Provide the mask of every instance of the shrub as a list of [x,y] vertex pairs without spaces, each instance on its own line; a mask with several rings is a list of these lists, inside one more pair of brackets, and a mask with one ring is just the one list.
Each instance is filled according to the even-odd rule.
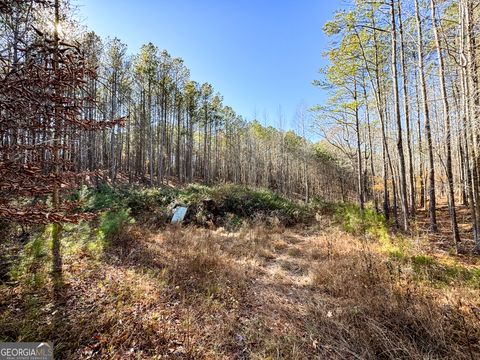
[[137,214],[143,212],[150,212],[160,208],[165,208],[170,204],[175,201],[179,194],[179,190],[168,187],[161,187],[157,188],[139,188],[133,189],[129,188],[125,189],[122,193],[124,199],[127,207],[131,209],[133,214]]
[[115,188],[111,187],[107,185],[101,185],[97,188],[90,188],[83,186],[76,192],[72,195],[70,199],[74,201],[78,201],[80,204],[80,211],[89,212],[95,212],[111,208],[117,206],[123,202],[120,192]]
[[234,226],[241,224],[241,219],[262,219],[267,222],[272,221],[285,225],[289,225],[310,220],[317,211],[332,205],[323,203],[319,200],[312,204],[307,205],[296,202],[268,189],[254,189],[244,186],[229,184],[210,187],[197,184],[192,184],[182,188],[161,187],[157,188],[130,187],[116,188],[105,185],[95,189],[91,189],[84,187],[75,194],[75,199],[82,204],[81,211],[98,212],[103,212],[101,222],[111,222],[111,217],[120,216],[125,209],[131,209],[130,215],[135,216],[144,214],[149,216],[153,213],[168,214],[173,203],[180,203],[191,207],[191,212],[196,213],[202,211],[202,203],[207,199],[212,199],[215,204],[215,218],[223,218],[228,214],[232,214],[236,217]]
[[382,214],[377,213],[374,209],[367,208],[362,212],[358,206],[354,204],[339,204],[336,208],[334,216],[335,221],[341,225],[344,230],[352,234],[357,235],[364,234],[379,240],[387,246],[389,242],[388,228],[385,220]]
[[214,192],[213,188],[197,184],[191,184],[179,192],[177,200],[182,203],[186,205],[193,205],[199,203],[201,200],[212,196]]
[[255,190],[250,188],[236,185],[225,185],[215,189],[214,196],[221,202],[223,211],[233,213],[239,216],[252,218],[260,212],[268,216],[274,216],[279,218],[290,224],[303,220],[307,214],[307,208],[297,204],[291,200],[276,193],[270,190],[264,189]]
[[113,239],[121,235],[125,230],[128,225],[134,223],[134,219],[130,215],[130,209],[126,208],[119,208],[121,209],[106,212],[102,213],[100,217],[99,234],[102,238],[109,239]]

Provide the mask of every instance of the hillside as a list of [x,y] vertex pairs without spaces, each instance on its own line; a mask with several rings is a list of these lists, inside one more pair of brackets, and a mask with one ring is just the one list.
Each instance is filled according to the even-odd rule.
[[36,353],[36,360],[74,359],[327,359],[480,359],[480,0],[372,0],[232,1],[0,0],[0,359],[25,360],[25,352]]
[[[0,286],[2,315],[0,321],[1,341],[33,341],[39,338],[53,340],[59,359],[113,358],[132,359],[248,359],[283,358],[288,359],[329,358],[422,359],[426,357],[440,358],[473,359],[480,355],[479,297],[480,269],[478,259],[451,255],[433,247],[423,235],[409,238],[392,234],[381,219],[371,212],[362,221],[356,207],[319,204],[307,208],[267,191],[230,186],[212,188],[193,186],[184,189],[131,190],[104,188],[97,192],[83,192],[86,205],[102,214],[96,222],[65,227],[63,233],[63,263],[62,286],[52,294],[49,245],[51,226],[40,233],[25,234],[25,242],[11,241],[17,254]],[[191,225],[168,225],[168,204],[189,203],[198,211]],[[206,199],[229,211],[223,214],[222,226],[201,217],[209,214],[196,206]],[[235,213],[238,204],[251,213]],[[363,222],[364,233],[358,233],[359,222]]]

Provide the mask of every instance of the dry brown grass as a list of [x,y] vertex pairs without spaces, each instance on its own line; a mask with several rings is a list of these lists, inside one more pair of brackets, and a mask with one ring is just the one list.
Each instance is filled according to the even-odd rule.
[[2,340],[54,340],[58,358],[71,359],[329,359],[438,359],[442,358],[471,359],[480,357],[479,290],[461,282],[451,286],[440,286],[417,279],[408,261],[390,259],[379,245],[364,242],[324,223],[318,227],[289,229],[245,226],[236,232],[195,228],[169,227],[163,231],[151,233],[133,225],[123,237],[114,240],[100,257],[82,249],[64,256],[65,285],[61,294],[52,295],[49,280],[42,286],[33,287],[23,282],[0,286],[0,332]]
[[[477,357],[480,349],[478,339],[480,329],[478,321],[473,311],[478,305],[478,298],[475,293],[464,289],[436,289],[414,281],[407,269],[403,269],[393,262],[387,260],[370,245],[356,247],[349,244],[340,252],[334,252],[332,259],[317,264],[314,282],[320,290],[330,296],[332,309],[329,317],[318,312],[317,322],[326,330],[321,335],[320,343],[335,344],[335,347],[323,347],[323,356],[330,358],[394,359],[403,358],[413,359],[436,358],[468,359]],[[462,302],[469,303],[471,307],[459,306]]]

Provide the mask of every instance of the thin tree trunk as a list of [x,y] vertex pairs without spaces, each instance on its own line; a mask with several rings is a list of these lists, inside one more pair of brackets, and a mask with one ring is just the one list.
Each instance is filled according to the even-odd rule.
[[403,109],[405,117],[405,121],[407,134],[407,145],[409,164],[410,199],[410,215],[414,217],[416,210],[416,195],[414,169],[413,156],[410,121],[410,112],[408,90],[407,92],[408,85],[407,66],[405,56],[404,31],[403,30],[401,0],[398,0],[398,15],[399,23],[400,45],[400,58],[402,71],[403,83],[402,89],[403,95]]
[[[358,105],[355,106],[355,124],[357,145],[357,170],[358,192],[358,197],[360,209],[363,213],[365,207],[364,202],[364,188],[362,179],[363,173],[361,150],[360,125]],[[357,104],[357,82],[354,78],[354,100],[355,104]]]
[[435,169],[433,149],[433,143],[431,130],[429,109],[424,66],[423,41],[423,36],[419,4],[418,5],[419,0],[415,0],[415,6],[417,30],[417,45],[418,63],[420,78],[420,84],[422,92],[422,100],[425,123],[429,161],[429,206],[430,228],[431,232],[437,232],[436,207],[435,180]]
[[[60,234],[61,230],[60,224],[54,222],[52,229],[52,272],[55,289],[61,286],[62,269],[61,246]],[[52,140],[53,148],[54,176],[57,180],[60,178],[60,163],[59,148],[60,144],[59,140],[61,123],[62,121],[59,117],[57,104],[53,104],[54,110],[54,123],[53,142]],[[60,5],[59,0],[55,0],[54,8],[55,12],[54,29],[54,45],[53,66],[54,76],[58,77],[59,55],[59,37],[58,28],[60,24]],[[52,202],[53,209],[57,209],[60,205],[60,189],[56,180],[53,187]]]
[[448,187],[449,210],[454,242],[458,252],[458,246],[460,239],[457,220],[455,198],[453,172],[452,170],[451,131],[450,112],[445,81],[444,61],[438,32],[438,27],[436,23],[436,6],[434,0],[430,0],[431,12],[433,24],[433,29],[438,59],[438,66],[440,83],[440,87],[443,106],[443,113],[445,122],[446,150],[446,168]]
[[397,60],[397,35],[395,11],[395,5],[394,0],[391,0],[391,27],[392,49],[392,67],[393,83],[394,105],[395,116],[397,127],[397,147],[400,164],[400,198],[402,207],[403,219],[402,226],[404,231],[408,231],[409,225],[409,217],[407,197],[407,192],[406,169],[403,147],[402,126],[400,110],[400,105],[398,81]]

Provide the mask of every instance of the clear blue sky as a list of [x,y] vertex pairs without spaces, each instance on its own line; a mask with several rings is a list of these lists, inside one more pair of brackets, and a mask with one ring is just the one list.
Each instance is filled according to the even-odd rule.
[[322,31],[323,24],[332,18],[333,12],[342,5],[340,0],[144,0],[75,0],[85,24],[101,36],[118,37],[129,46],[129,53],[136,53],[142,44],[152,42],[161,49],[165,49],[173,56],[183,58],[187,67],[191,70],[192,79],[201,82],[210,82],[224,97],[224,103],[249,120],[256,115],[263,122],[264,113],[268,113],[270,124],[275,125],[280,105],[285,116],[284,127],[290,127],[298,105],[303,102],[308,106],[323,102],[326,95],[310,84],[317,76],[318,70],[326,61],[321,57],[327,43]]

